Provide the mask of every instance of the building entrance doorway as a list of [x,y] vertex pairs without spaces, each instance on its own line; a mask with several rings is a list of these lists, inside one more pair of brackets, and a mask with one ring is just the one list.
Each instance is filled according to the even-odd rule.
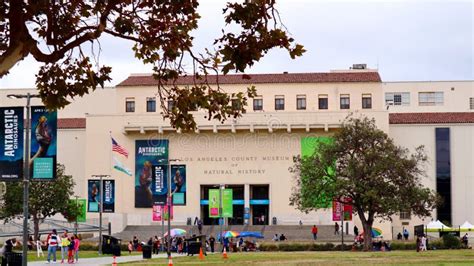
[[250,185],[250,208],[252,219],[252,225],[269,225],[269,185]]

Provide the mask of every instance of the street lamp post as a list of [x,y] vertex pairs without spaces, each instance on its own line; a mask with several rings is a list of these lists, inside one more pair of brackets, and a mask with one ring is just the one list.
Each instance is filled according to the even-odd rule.
[[221,245],[222,252],[225,247],[224,248],[223,233],[223,225],[224,221],[223,216],[223,201],[222,203],[223,197],[223,191],[225,187],[226,186],[222,184],[220,185],[219,186],[219,219],[220,229],[220,233],[219,237]]
[[[172,199],[171,186],[171,162],[178,162],[181,160],[177,159],[168,159],[167,161],[168,167],[167,165],[168,170],[167,179],[167,199],[166,204],[167,206],[168,220],[167,245],[167,254],[169,260],[171,257],[171,237],[170,233],[171,229],[171,203]],[[166,160],[157,160],[160,162],[166,162]],[[164,215],[162,213],[162,220]]]
[[[77,235],[78,231],[78,215],[76,215],[75,220],[75,235]],[[75,196],[76,202],[76,209],[78,209],[78,197],[77,195]]]
[[30,116],[31,108],[30,102],[31,98],[37,98],[41,97],[37,94],[26,93],[28,94],[11,94],[7,95],[8,98],[12,98],[19,99],[26,98],[26,121],[25,144],[25,149],[23,165],[23,254],[22,265],[25,266],[28,264],[28,257],[27,259],[28,251],[28,234],[29,231],[28,226],[28,206],[30,178],[30,134],[31,128],[30,126],[31,120]]
[[99,245],[98,254],[101,255],[102,255],[102,224],[103,204],[103,178],[106,177],[110,177],[110,175],[92,175],[92,177],[98,177],[100,178],[99,187],[99,196],[100,194],[99,201]]
[[31,109],[30,106],[30,102],[31,98],[39,98],[40,96],[36,94],[27,93],[23,95],[19,94],[10,94],[6,96],[9,98],[14,98],[18,99],[22,98],[26,98],[27,102],[26,107],[27,111],[26,118],[25,146],[24,153],[24,159],[23,182],[23,238],[22,261],[22,265],[27,266],[28,238],[29,231],[28,227],[29,205],[29,187],[30,171],[29,167],[30,153],[30,132],[31,128],[30,123],[30,113]]

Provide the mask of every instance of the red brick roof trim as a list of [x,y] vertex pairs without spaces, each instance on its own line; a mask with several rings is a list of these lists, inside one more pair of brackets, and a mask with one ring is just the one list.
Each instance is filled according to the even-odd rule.
[[[245,74],[219,75],[218,78],[219,84],[254,84],[277,83],[328,83],[351,82],[382,82],[378,72],[330,72],[328,73],[299,73],[277,74]],[[157,85],[157,82],[150,73],[150,75],[134,76],[135,75],[130,76],[125,80],[116,86],[152,86]],[[176,82],[177,85],[185,85],[194,84],[193,76],[181,76]],[[209,75],[208,80],[210,84],[215,84],[217,80],[215,75]]]
[[81,129],[86,128],[86,119],[84,118],[60,118],[62,119],[58,119],[58,129]]
[[464,123],[474,123],[474,112],[444,112],[442,113],[395,113],[389,114],[389,124],[433,124]]

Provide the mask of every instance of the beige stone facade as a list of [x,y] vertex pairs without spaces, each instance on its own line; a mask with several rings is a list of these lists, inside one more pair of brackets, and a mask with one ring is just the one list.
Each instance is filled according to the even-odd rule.
[[[474,190],[474,143],[473,139],[474,133],[474,111],[469,105],[470,98],[474,97],[473,82],[381,82],[377,72],[352,70],[348,72],[288,74],[252,75],[252,80],[244,80],[233,77],[223,81],[221,85],[226,92],[244,91],[251,83],[256,86],[259,98],[263,100],[262,110],[254,110],[251,99],[246,114],[237,119],[229,119],[223,123],[206,119],[205,113],[198,111],[194,113],[198,126],[196,132],[182,133],[173,128],[160,115],[158,99],[155,112],[147,112],[147,99],[156,97],[157,87],[149,82],[146,76],[133,76],[113,89],[99,90],[59,112],[59,118],[86,118],[86,127],[60,128],[58,140],[58,161],[65,164],[67,172],[73,175],[77,183],[76,192],[79,197],[87,198],[87,180],[98,174],[106,174],[116,181],[115,213],[106,215],[113,223],[113,231],[120,231],[127,225],[140,225],[153,224],[151,208],[136,208],[134,202],[135,176],[129,176],[112,168],[111,136],[130,153],[128,158],[118,155],[114,155],[135,173],[135,140],[169,139],[169,158],[179,159],[187,168],[187,197],[185,206],[176,206],[174,223],[184,224],[189,217],[202,216],[203,187],[223,184],[244,187],[243,204],[252,214],[251,193],[252,185],[268,185],[268,209],[266,223],[271,223],[271,218],[276,217],[278,224],[297,224],[300,220],[305,224],[333,224],[330,210],[304,214],[288,204],[294,177],[287,169],[292,166],[292,157],[301,153],[301,139],[305,137],[329,136],[340,127],[342,120],[351,113],[375,118],[377,126],[389,134],[398,144],[411,149],[418,145],[424,144],[431,162],[427,166],[427,177],[422,180],[426,186],[436,189],[436,146],[434,132],[436,127],[447,127],[451,128],[452,192],[452,224],[460,224],[465,220],[474,221],[473,209],[469,208],[470,192]],[[463,123],[436,120],[431,117],[422,123],[410,120],[413,113],[444,113],[449,112],[462,113]],[[411,227],[421,222],[427,223],[431,219],[417,220],[412,217],[408,220],[395,217],[393,222],[379,224],[387,238],[405,226]],[[22,102],[6,99],[5,95],[15,90],[0,90],[1,106],[22,105]],[[439,93],[423,95],[423,106],[419,104],[419,93],[443,91],[443,102],[439,101]],[[284,110],[275,110],[275,100],[284,97]],[[126,112],[126,100],[134,102],[134,112]],[[327,98],[327,109],[321,109],[319,98]],[[95,219],[97,215],[89,212],[88,219]],[[348,98],[349,106],[341,106],[347,101],[340,98]],[[409,96],[400,94],[408,91]],[[434,99],[433,106],[428,102]]]

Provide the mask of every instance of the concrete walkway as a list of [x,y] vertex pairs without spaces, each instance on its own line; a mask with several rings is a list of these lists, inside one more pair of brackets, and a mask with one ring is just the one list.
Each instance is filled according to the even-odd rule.
[[[79,259],[78,263],[73,264],[69,264],[65,263],[64,264],[60,264],[60,260],[56,260],[56,265],[89,265],[93,266],[104,265],[111,265],[113,262],[113,257],[106,256],[108,257],[105,257],[87,258]],[[141,261],[143,260],[142,255],[134,255],[132,256],[124,256],[116,257],[116,262],[119,263],[130,262]],[[28,265],[48,265],[46,261],[37,261],[35,262],[28,262]],[[157,255],[153,255],[152,258],[165,258],[167,257],[166,253],[164,253]],[[172,254],[173,258],[182,256],[184,255]]]

